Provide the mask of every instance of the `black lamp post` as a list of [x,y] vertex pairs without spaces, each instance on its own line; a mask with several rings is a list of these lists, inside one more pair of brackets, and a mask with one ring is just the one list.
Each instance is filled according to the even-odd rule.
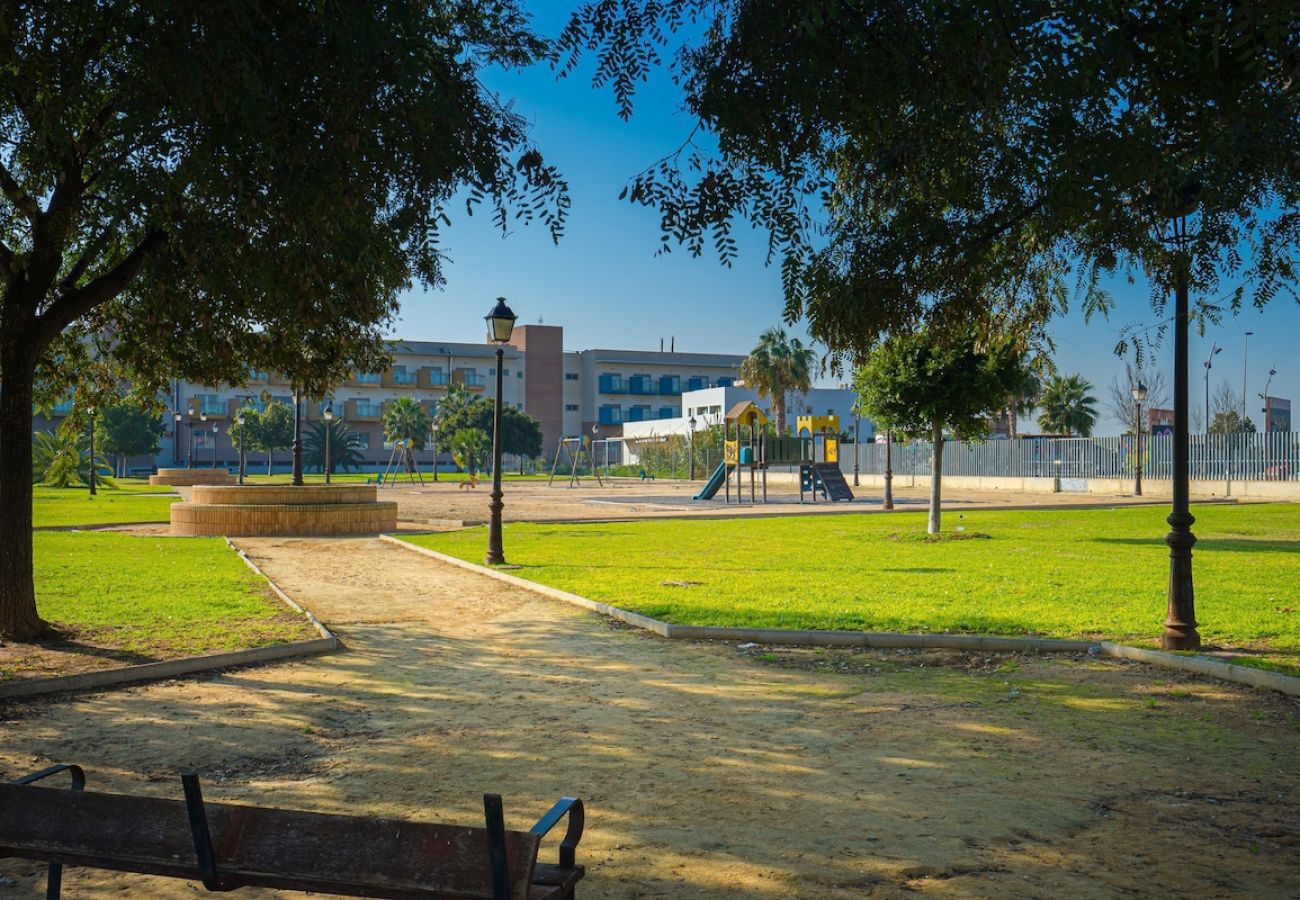
[[294,428],[292,448],[292,486],[303,486],[302,450],[301,433],[301,417],[300,413],[301,405],[300,392],[295,386],[293,399],[294,405]]
[[246,468],[245,443],[245,436],[244,427],[246,419],[241,408],[236,414],[235,421],[237,426],[239,426],[238,439],[238,454],[239,458],[238,477],[238,484],[243,485],[245,480]]
[[212,435],[212,467],[216,469],[217,445],[217,439],[219,432],[219,427],[218,423],[214,422],[211,427]]
[[884,494],[882,508],[886,510],[894,510],[894,504],[892,490],[892,445],[893,441],[892,430],[886,430],[886,454],[884,478]]
[[1262,409],[1264,428],[1264,433],[1268,434],[1271,430],[1270,408],[1271,408],[1269,392],[1272,378],[1277,374],[1276,366],[1270,368],[1266,382],[1265,391],[1258,396],[1265,402]]
[[493,485],[490,497],[490,521],[486,565],[499,565],[505,563],[502,545],[502,524],[503,494],[501,485],[503,382],[502,370],[505,345],[509,340],[517,317],[508,306],[504,297],[499,297],[494,307],[486,317],[488,341],[496,346],[496,391],[493,421]]
[[89,496],[97,496],[95,451],[95,428],[94,424],[95,408],[91,405],[88,409],[89,427]]
[[[1189,279],[1190,257],[1185,248],[1189,240],[1186,217],[1174,219],[1173,242],[1177,247],[1175,255],[1174,411],[1172,509],[1167,521],[1171,528],[1165,539],[1170,549],[1170,571],[1167,614],[1162,641],[1163,648],[1169,650],[1196,650],[1202,642],[1196,627],[1192,562],[1192,548],[1197,541],[1190,527],[1196,522],[1189,509],[1189,422],[1190,412],[1188,356],[1189,306]],[[1206,366],[1208,385],[1209,359]]]
[[693,415],[688,419],[689,437],[689,480],[694,481],[695,477],[694,437],[697,421]]
[[180,432],[182,425],[182,415],[178,410],[173,413],[174,424],[173,435],[174,464],[179,465],[181,458],[181,453]]
[[186,424],[189,430],[189,437],[187,449],[187,468],[194,468],[195,442],[193,420],[195,413],[193,407],[187,407],[186,418]]
[[438,482],[439,456],[438,435],[440,414],[432,417],[430,424],[433,455],[433,481]]
[[325,435],[324,458],[324,480],[326,484],[331,484],[331,436],[333,415],[332,406],[332,402],[328,402],[325,407],[322,414],[325,426],[324,429]]
[[1139,382],[1132,389],[1132,396],[1136,403],[1136,417],[1135,422],[1136,442],[1135,487],[1134,492],[1135,496],[1142,496],[1142,438],[1143,434],[1142,407],[1148,393],[1146,386]]

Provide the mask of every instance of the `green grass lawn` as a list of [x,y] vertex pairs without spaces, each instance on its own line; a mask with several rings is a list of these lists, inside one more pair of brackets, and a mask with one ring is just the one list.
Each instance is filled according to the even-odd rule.
[[[1101,638],[1151,645],[1158,638],[1165,611],[1168,565],[1164,507],[1101,509],[946,513],[947,540],[926,543],[924,512],[725,520],[680,520],[578,525],[507,524],[504,538],[507,560],[523,567],[515,574],[667,621],[684,624]],[[1290,667],[1300,659],[1300,505],[1206,505],[1195,508],[1197,609],[1205,642],[1267,651],[1257,662]],[[413,543],[481,563],[486,533],[480,528],[405,538]]]
[[85,488],[71,488],[65,489],[36,486],[33,490],[33,523],[35,527],[90,525],[114,523],[165,522],[169,520],[169,506],[179,499],[167,487],[155,487],[126,482],[117,490],[103,489],[92,499]]
[[[158,538],[109,533],[37,532],[34,537],[34,572],[39,614],[67,633],[72,643],[69,652],[111,657],[126,662],[144,662],[184,655],[240,649],[315,637],[317,633],[272,595],[267,586],[220,538]],[[17,656],[0,656],[0,681],[18,674]]]

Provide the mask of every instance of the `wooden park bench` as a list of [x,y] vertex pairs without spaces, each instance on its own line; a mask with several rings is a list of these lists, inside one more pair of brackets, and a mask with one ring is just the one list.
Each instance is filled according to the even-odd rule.
[[[184,801],[84,791],[85,773],[76,765],[57,765],[0,787],[0,856],[48,862],[47,900],[58,898],[64,864],[200,881],[211,892],[252,886],[362,897],[434,900],[561,900],[571,898],[585,870],[574,861],[584,825],[583,805],[577,798],[563,798],[527,832],[506,831],[500,795],[484,794],[485,827],[470,827],[204,802],[196,774],[182,774]],[[541,839],[567,814],[568,827],[560,846],[558,866],[536,863]],[[33,785],[63,771],[72,777],[72,790]]]

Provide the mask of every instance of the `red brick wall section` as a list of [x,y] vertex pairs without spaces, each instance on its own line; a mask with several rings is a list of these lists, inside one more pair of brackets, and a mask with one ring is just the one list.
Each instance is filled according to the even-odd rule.
[[543,437],[543,457],[548,459],[554,454],[556,446],[563,433],[563,328],[559,326],[528,325],[515,327],[510,344],[525,353],[524,403],[526,412],[540,421]]

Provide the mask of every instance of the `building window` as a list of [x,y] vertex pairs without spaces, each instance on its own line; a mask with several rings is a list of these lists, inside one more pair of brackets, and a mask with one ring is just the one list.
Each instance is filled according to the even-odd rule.
[[372,417],[381,415],[381,408],[379,403],[367,398],[357,398],[353,400],[356,416]]
[[415,384],[416,380],[415,376],[407,371],[406,366],[395,366],[392,368],[393,382],[396,385],[411,385]]
[[614,425],[621,424],[623,420],[621,407],[617,405],[603,405],[599,411],[599,423],[603,425]]
[[353,431],[354,445],[358,450],[369,450],[371,436],[368,432],[362,431]]
[[564,380],[569,381],[578,381],[580,377],[579,373],[567,372],[564,375]]
[[195,396],[198,408],[194,412],[209,415],[219,414],[224,411],[224,405],[217,394],[203,394]]
[[566,412],[578,412],[580,408],[578,404],[565,404],[564,408]]
[[382,373],[357,373],[356,380],[358,384],[371,384],[378,385],[382,383]]
[[525,373],[521,370],[516,373],[516,377],[519,378],[523,378]]
[[718,377],[716,384],[717,387],[733,387],[734,379],[730,377]]
[[642,395],[656,393],[651,377],[645,374],[637,374],[628,379],[629,392],[633,394]]
[[705,389],[709,387],[709,383],[707,377],[701,376],[691,376],[688,381],[688,390],[693,391]]
[[619,394],[626,393],[626,388],[622,376],[615,373],[606,373],[599,376],[599,392],[609,394]]
[[629,411],[628,421],[632,422],[643,421],[651,420],[651,407],[644,405],[637,405],[632,407]]

